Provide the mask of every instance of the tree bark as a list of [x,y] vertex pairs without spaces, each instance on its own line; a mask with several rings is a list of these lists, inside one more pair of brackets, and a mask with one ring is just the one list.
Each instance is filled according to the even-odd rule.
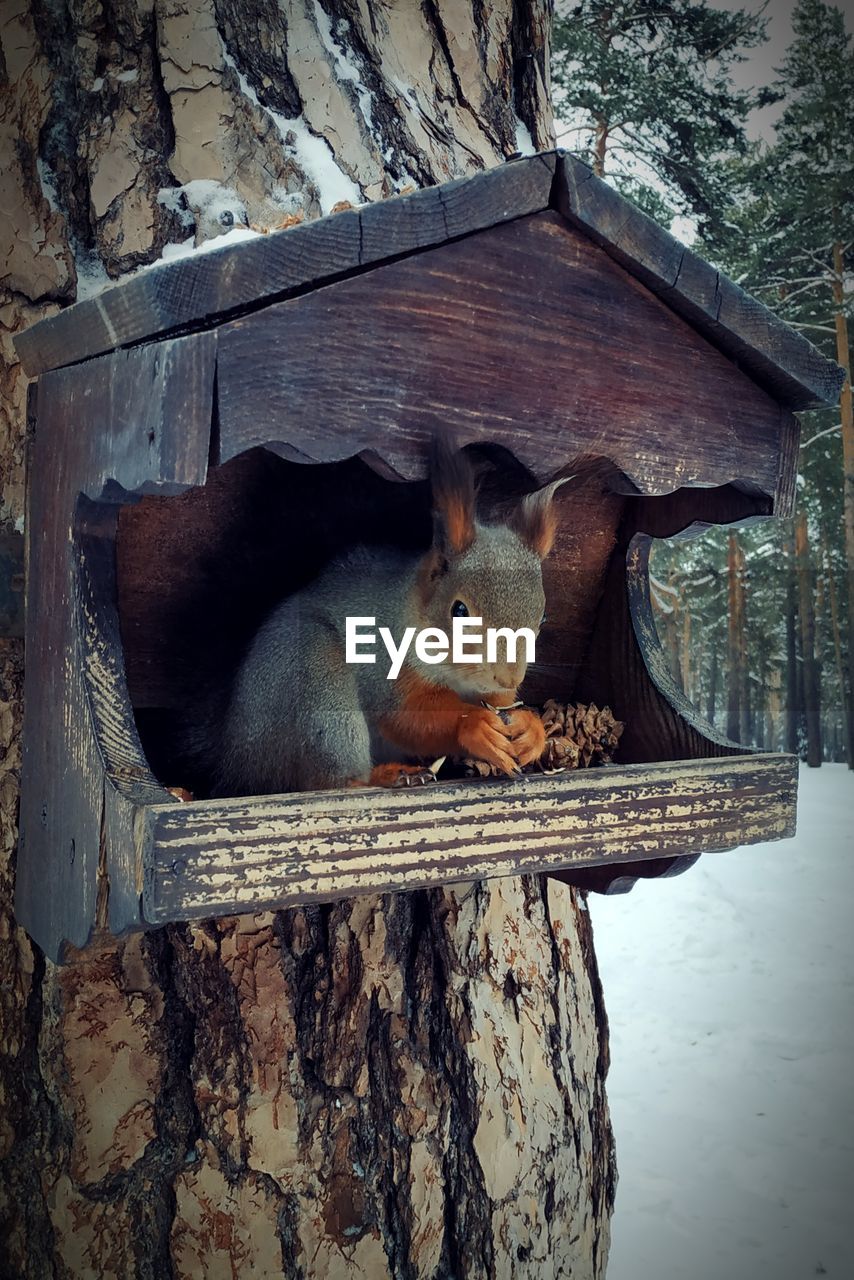
[[820,679],[815,653],[814,583],[810,553],[806,514],[802,510],[796,518],[795,533],[795,543],[799,596],[799,606],[803,669],[804,701],[807,737],[807,764],[811,767],[820,767],[822,760],[820,698]]
[[840,692],[840,709],[842,721],[842,742],[846,760],[851,763],[851,743],[850,706],[846,688],[846,672],[841,641],[836,585],[829,545],[826,532],[822,530],[821,544],[824,569],[827,578],[829,611],[837,675]]
[[[20,751],[22,646],[0,640],[0,998],[2,1002],[0,1154],[0,1271],[18,1277],[414,1277],[603,1277],[616,1176],[606,1101],[607,1027],[585,903],[556,880],[521,878],[173,928],[119,942],[102,935],[61,969],[43,959],[12,918],[16,798]],[[117,0],[108,7],[16,2],[0,19],[7,83],[0,174],[15,198],[0,202],[0,242],[6,255],[0,411],[1,529],[22,524],[25,384],[9,335],[99,284],[157,259],[169,242],[208,239],[240,223],[260,231],[499,164],[529,138],[540,148],[551,145],[548,0],[499,0],[486,11],[442,0],[369,7],[352,0],[286,5],[228,0]]]
[[797,573],[795,559],[794,534],[791,527],[785,538],[785,553],[787,569],[786,580],[786,653],[787,657],[786,674],[786,750],[792,754],[799,754],[800,747],[799,742],[800,707],[798,669],[797,637],[798,615],[797,592]]
[[[844,256],[842,242],[838,240],[833,244],[833,288],[835,308],[835,324],[838,362],[844,368],[846,375],[840,398],[841,430],[843,449],[843,503],[847,575],[848,625],[847,665],[846,744],[848,767],[854,770],[854,403],[852,396],[850,353],[844,290]],[[846,695],[843,685],[843,701]]]
[[718,647],[713,635],[711,645],[711,666],[709,678],[709,685],[707,717],[709,724],[715,725],[717,709],[717,700],[719,673],[719,654]]
[[692,623],[689,600],[684,592],[681,599],[683,613],[682,620],[681,653],[681,677],[682,687],[688,699],[693,701],[692,632]]
[[727,698],[727,736],[738,743],[743,740],[746,713],[745,702],[746,681],[745,676],[743,590],[744,558],[736,533],[731,531],[728,537],[728,669]]

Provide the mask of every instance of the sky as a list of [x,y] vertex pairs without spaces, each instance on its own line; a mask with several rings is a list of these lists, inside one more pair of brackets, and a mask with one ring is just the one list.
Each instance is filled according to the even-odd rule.
[[[740,87],[762,87],[772,84],[776,78],[776,72],[783,62],[786,50],[793,38],[791,18],[796,0],[769,0],[763,14],[767,19],[768,40],[751,53],[748,59],[736,70],[735,78]],[[756,137],[770,137],[782,103],[754,112],[749,133]],[[740,4],[739,0],[717,0],[722,9],[734,10],[745,8],[752,12],[758,11],[763,6],[755,1]]]
[[[758,87],[770,85],[776,78],[776,69],[780,67],[793,37],[791,17],[795,6],[795,0],[769,0],[764,9],[764,15],[767,19],[767,41],[751,53],[746,61],[736,71],[735,78],[740,87]],[[751,121],[750,131],[754,137],[768,137],[773,130],[773,124],[782,107],[778,104],[755,112]],[[746,9],[752,13],[762,9],[761,0],[715,0],[720,8],[730,10]],[[854,31],[854,0],[838,0],[834,7],[844,12],[848,30]]]

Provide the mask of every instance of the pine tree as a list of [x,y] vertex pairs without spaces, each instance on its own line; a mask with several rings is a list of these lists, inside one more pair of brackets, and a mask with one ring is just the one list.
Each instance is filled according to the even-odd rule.
[[854,306],[851,271],[854,214],[854,39],[846,30],[842,11],[819,0],[799,0],[793,15],[794,40],[783,63],[775,91],[785,102],[773,144],[760,149],[746,161],[730,161],[730,175],[739,197],[729,220],[708,232],[704,251],[849,371],[840,406],[805,414],[801,466],[805,482],[798,499],[808,512],[811,538],[815,543],[825,531],[829,569],[841,586],[839,611],[843,624],[847,690],[838,689],[838,704],[847,698],[848,762],[854,768],[850,658],[854,650],[854,423],[851,398],[849,324]]
[[557,6],[552,66],[557,114],[569,126],[562,135],[573,150],[586,157],[600,176],[605,176],[659,220],[669,223],[674,213],[690,213],[706,229],[718,227],[728,203],[727,156],[748,154],[744,123],[748,112],[764,95],[736,89],[732,79],[732,66],[743,59],[745,51],[764,40],[765,21],[743,10],[731,12],[697,0],[582,0]]

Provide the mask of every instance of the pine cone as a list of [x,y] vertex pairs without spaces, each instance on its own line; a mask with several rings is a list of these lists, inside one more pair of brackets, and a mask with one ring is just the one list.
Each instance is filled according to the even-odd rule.
[[[567,770],[611,763],[625,726],[623,722],[617,721],[609,707],[600,708],[593,704],[566,704],[549,698],[539,712],[548,736],[545,751],[538,761],[525,767],[525,772]],[[465,776],[474,777],[503,776],[501,770],[483,761],[468,757],[461,761]]]

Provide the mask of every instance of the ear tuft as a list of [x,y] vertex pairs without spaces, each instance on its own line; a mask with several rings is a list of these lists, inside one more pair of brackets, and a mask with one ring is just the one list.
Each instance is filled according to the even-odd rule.
[[553,502],[554,495],[560,486],[573,478],[570,474],[557,478],[542,488],[523,497],[509,523],[524,543],[542,559],[547,557],[553,546],[557,527],[557,516]]
[[449,554],[459,555],[472,545],[475,535],[475,484],[473,468],[467,456],[460,450],[453,447],[448,438],[437,434],[431,440],[430,475],[434,516],[434,543]]
[[601,494],[633,494],[639,492],[633,482],[609,459],[596,455],[582,455],[565,467],[545,486],[523,497],[507,521],[524,543],[542,559],[548,555],[553,545],[557,526],[557,515],[553,501],[557,489],[566,482],[573,481],[576,488]]

